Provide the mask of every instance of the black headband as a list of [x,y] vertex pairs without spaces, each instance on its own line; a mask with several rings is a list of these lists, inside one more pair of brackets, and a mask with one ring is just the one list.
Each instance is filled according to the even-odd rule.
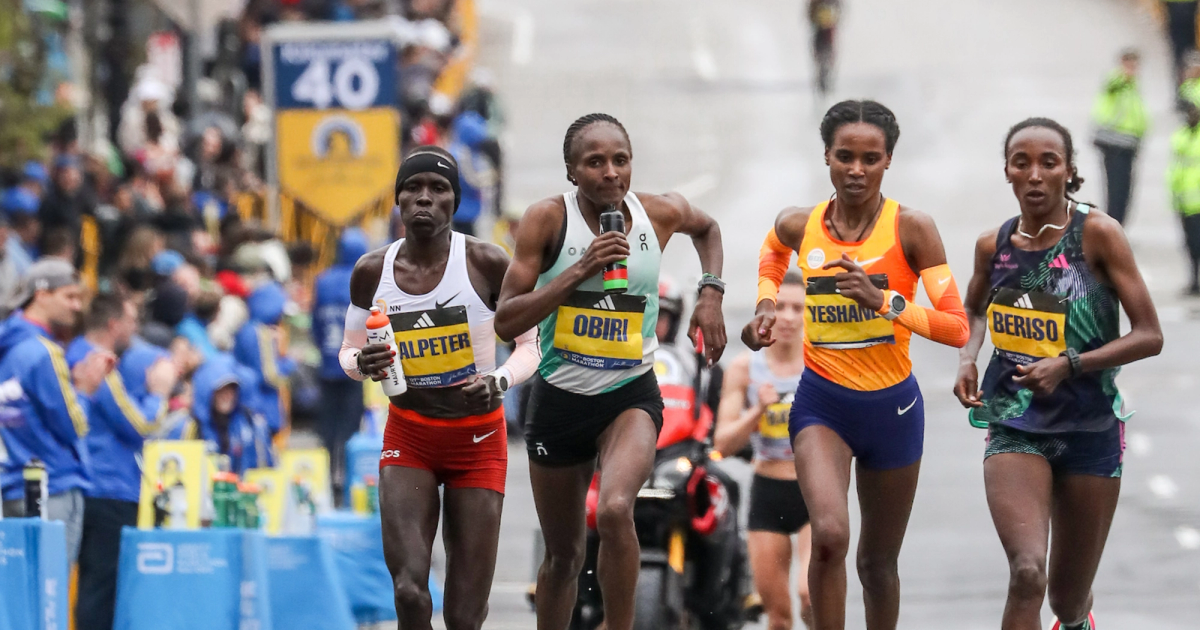
[[437,153],[429,152],[418,152],[408,156],[401,165],[396,178],[394,200],[398,201],[398,196],[405,181],[415,175],[428,172],[443,176],[450,182],[455,198],[454,208],[457,212],[461,199],[461,189],[458,170],[454,162]]

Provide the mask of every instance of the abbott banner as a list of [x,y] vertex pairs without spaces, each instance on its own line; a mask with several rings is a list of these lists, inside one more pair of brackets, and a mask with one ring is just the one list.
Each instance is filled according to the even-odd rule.
[[269,167],[271,180],[285,193],[334,226],[349,223],[383,195],[390,194],[400,159],[400,117],[397,107],[397,34],[387,22],[358,22],[354,23],[283,24],[269,28],[263,42],[264,78],[267,99],[275,114],[275,132]]

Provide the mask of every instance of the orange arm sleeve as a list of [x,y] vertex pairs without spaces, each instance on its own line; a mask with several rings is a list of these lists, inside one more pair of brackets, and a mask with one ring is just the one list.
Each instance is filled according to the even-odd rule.
[[920,276],[935,309],[931,309],[911,303],[895,321],[915,333],[936,342],[960,348],[967,343],[969,336],[968,320],[954,279],[948,263],[922,270]]
[[760,250],[759,263],[758,294],[755,304],[756,305],[764,299],[775,303],[778,291],[791,261],[792,249],[779,240],[773,227],[768,233]]

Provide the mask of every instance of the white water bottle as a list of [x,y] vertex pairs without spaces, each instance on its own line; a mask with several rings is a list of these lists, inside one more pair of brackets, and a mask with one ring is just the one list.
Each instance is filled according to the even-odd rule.
[[[390,320],[376,305],[370,309],[370,314],[366,322],[368,344],[385,344],[393,353],[397,350]],[[386,369],[386,376],[381,382],[384,393],[389,397],[403,394],[408,388],[403,374],[403,370],[397,357],[393,356],[390,364]]]

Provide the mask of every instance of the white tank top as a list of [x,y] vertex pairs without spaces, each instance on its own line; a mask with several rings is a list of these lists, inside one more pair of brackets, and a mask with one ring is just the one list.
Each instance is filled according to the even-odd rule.
[[794,459],[789,431],[789,416],[801,375],[801,373],[781,377],[770,370],[764,351],[751,353],[749,369],[750,381],[746,391],[747,404],[751,406],[756,405],[759,399],[758,392],[761,385],[769,384],[774,387],[779,397],[779,402],[768,406],[759,420],[758,426],[750,438],[756,459],[770,461]]
[[[624,199],[632,220],[627,237],[631,253],[628,259],[628,291],[621,294],[605,294],[600,273],[582,282],[563,304],[539,324],[542,360],[538,372],[547,383],[573,393],[591,395],[612,391],[652,370],[658,342],[655,332],[658,314],[658,290],[661,250],[654,227],[637,196],[629,191]],[[555,262],[546,272],[539,275],[536,288],[543,287],[580,259],[596,237],[581,213],[575,192],[565,193],[564,241]]]
[[476,374],[487,374],[495,369],[494,313],[478,295],[469,278],[466,255],[466,236],[452,231],[451,245],[443,277],[433,290],[423,295],[413,295],[405,292],[396,285],[394,268],[395,258],[405,239],[396,240],[388,249],[385,255],[382,274],[372,302],[380,305],[391,320],[398,353],[408,386],[415,388],[444,387],[459,384]]

